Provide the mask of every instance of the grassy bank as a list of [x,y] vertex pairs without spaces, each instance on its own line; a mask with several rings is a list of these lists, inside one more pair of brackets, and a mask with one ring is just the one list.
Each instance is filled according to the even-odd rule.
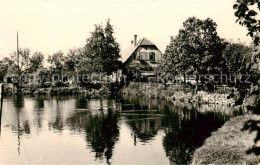
[[[110,83],[112,84],[95,84],[87,86],[81,87],[83,86],[54,86],[46,87],[32,86],[20,87],[19,92],[21,94],[29,95],[40,94],[62,95],[79,94],[98,95],[119,93],[119,91],[121,88],[121,86],[114,84]],[[12,84],[4,84],[4,88],[3,93],[6,95],[10,95],[18,93],[17,87]]]
[[183,86],[170,86],[166,88],[161,84],[152,84],[136,83],[132,83],[125,87],[123,89],[123,93],[126,95],[145,96],[153,98],[165,99],[171,101],[192,102],[200,103],[215,104],[228,105],[233,106],[235,103],[235,99],[237,98],[232,98],[228,97],[230,93],[223,94],[219,93],[200,91],[195,94],[193,89],[191,87]]
[[257,135],[257,131],[250,132],[248,129],[255,129],[255,128],[259,130],[259,125],[255,124],[260,122],[260,115],[245,115],[241,116],[235,117],[231,119],[215,132],[213,132],[211,136],[205,141],[203,146],[197,149],[194,153],[193,157],[192,164],[247,164],[256,164],[259,162],[260,158],[253,153],[249,151],[256,146],[254,141]]

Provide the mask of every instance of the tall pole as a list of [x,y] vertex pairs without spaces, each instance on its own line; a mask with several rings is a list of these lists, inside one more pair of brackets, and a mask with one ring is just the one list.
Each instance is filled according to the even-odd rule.
[[19,41],[18,38],[19,40],[18,35],[18,30],[17,33],[17,61],[18,71],[19,73]]
[[17,33],[17,60],[18,74],[18,78],[17,89],[17,93],[19,93],[20,87],[20,72],[19,59],[19,42],[18,38],[19,40],[18,35],[18,30]]

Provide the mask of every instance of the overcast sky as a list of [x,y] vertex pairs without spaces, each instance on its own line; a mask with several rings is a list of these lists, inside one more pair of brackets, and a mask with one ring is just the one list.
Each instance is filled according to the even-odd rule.
[[22,48],[28,47],[33,51],[40,51],[47,56],[61,49],[65,54],[69,49],[84,46],[86,38],[90,36],[90,32],[94,30],[94,24],[105,24],[107,19],[111,18],[111,23],[114,27],[116,40],[120,45],[122,53],[127,48],[133,38],[134,33],[138,35],[138,39],[145,37],[155,43],[163,53],[170,40],[170,36],[177,35],[178,31],[182,26],[182,24],[188,17],[195,16],[201,19],[209,17],[213,19],[218,25],[217,30],[220,36],[227,39],[240,40],[248,43],[252,40],[246,36],[247,32],[246,29],[235,22],[236,18],[232,6],[236,0],[0,0],[0,53],[1,57],[10,55],[10,53],[16,50],[16,32],[19,31],[19,43]]

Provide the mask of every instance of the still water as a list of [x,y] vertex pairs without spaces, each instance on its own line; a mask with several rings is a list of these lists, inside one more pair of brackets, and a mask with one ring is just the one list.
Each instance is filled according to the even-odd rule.
[[83,95],[76,96],[58,96],[54,97],[46,96],[39,96],[35,97],[23,96],[4,97],[1,102],[0,153],[0,165],[6,165],[39,164],[50,165],[69,164],[67,165],[86,164],[108,164],[131,165],[186,164],[190,162],[193,151],[202,145],[204,140],[214,131],[223,125],[226,120],[233,116],[238,115],[230,107],[218,106],[199,105],[193,106],[189,104],[175,103],[170,103],[166,101],[153,99],[128,97],[115,99],[101,98],[90,98]]

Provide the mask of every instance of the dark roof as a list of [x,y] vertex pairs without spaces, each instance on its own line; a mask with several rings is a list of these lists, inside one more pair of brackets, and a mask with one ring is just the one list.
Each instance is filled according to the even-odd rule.
[[160,51],[156,46],[156,45],[149,40],[145,38],[144,38],[140,40],[139,41],[135,47],[134,47],[131,45],[130,47],[126,49],[125,53],[127,57],[128,58],[124,61],[125,63],[128,59],[139,46],[154,46]]
[[141,42],[136,45],[149,46],[153,46],[154,45],[155,47],[155,44],[148,40],[149,39],[144,38],[138,42]]

